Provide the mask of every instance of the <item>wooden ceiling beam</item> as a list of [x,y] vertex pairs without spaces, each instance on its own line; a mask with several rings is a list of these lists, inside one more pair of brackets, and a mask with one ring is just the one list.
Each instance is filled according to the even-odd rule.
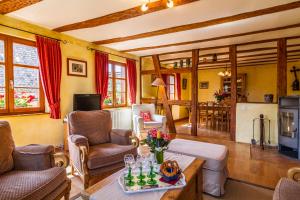
[[190,30],[221,24],[226,23],[242,20],[265,15],[280,12],[289,10],[297,8],[300,8],[300,1],[296,1],[296,2],[289,3],[262,9],[234,15],[200,22],[173,27],[168,28],[149,32],[142,33],[134,35],[122,37],[108,39],[104,40],[94,41],[94,43],[100,45],[121,42],[150,37],[167,34],[173,33]]
[[[62,32],[80,29],[86,28],[90,28],[103,25],[117,22],[141,16],[147,14],[155,12],[169,8],[166,5],[166,0],[161,0],[159,1],[155,1],[148,4],[149,9],[145,12],[141,10],[141,6],[136,6],[136,7],[121,11],[103,16],[83,21],[58,27],[52,30],[59,32]],[[194,2],[200,0],[174,0],[174,6],[179,6]]]
[[41,1],[42,0],[4,0],[0,1],[0,14],[4,15],[5,14],[15,11],[28,6],[32,5]]
[[245,36],[262,33],[270,32],[274,31],[283,30],[287,29],[296,28],[300,27],[300,23],[296,23],[298,24],[294,24],[286,26],[277,27],[275,28],[265,29],[254,31],[247,32],[235,34],[222,36],[209,38],[200,40],[196,40],[184,42],[168,44],[164,45],[153,46],[136,48],[123,50],[120,52],[127,52],[125,53],[131,52],[142,51],[146,50],[162,48],[175,46],[179,46],[193,44],[197,43],[206,42],[217,40],[232,38],[237,37]]

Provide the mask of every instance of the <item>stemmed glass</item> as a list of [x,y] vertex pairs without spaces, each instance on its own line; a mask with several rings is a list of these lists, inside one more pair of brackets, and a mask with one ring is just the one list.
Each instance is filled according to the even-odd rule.
[[136,163],[139,168],[140,172],[138,176],[136,177],[140,180],[137,183],[138,185],[143,186],[146,184],[146,181],[142,180],[145,179],[145,175],[143,175],[143,165],[145,161],[145,158],[143,156],[139,155],[137,155],[136,162]]
[[124,161],[125,165],[128,169],[128,173],[126,177],[125,176],[125,180],[129,181],[126,184],[126,186],[134,186],[135,184],[135,182],[133,180],[134,177],[132,175],[132,168],[135,162],[134,156],[131,154],[126,154],[124,157]]
[[154,165],[155,159],[154,155],[151,155],[149,159],[150,172],[149,172],[148,176],[150,179],[146,182],[151,185],[154,185],[158,182],[154,179],[156,176],[156,175],[154,171]]

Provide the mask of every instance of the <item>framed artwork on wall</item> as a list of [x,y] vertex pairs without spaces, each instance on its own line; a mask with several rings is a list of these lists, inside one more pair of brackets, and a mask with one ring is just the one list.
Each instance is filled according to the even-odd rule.
[[74,59],[68,58],[67,61],[67,68],[68,66],[67,73],[70,76],[72,76],[87,77],[87,62],[85,61]]
[[203,82],[200,82],[199,84],[199,88],[202,89],[208,89],[209,87],[209,82],[207,81]]
[[186,89],[187,87],[187,80],[188,79],[184,78],[182,80],[182,89]]

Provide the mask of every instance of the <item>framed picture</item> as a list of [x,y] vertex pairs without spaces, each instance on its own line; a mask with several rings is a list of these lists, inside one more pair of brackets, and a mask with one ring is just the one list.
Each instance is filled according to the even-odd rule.
[[209,87],[209,82],[205,81],[206,82],[200,82],[199,84],[199,88],[202,89],[208,89]]
[[184,78],[182,80],[182,89],[186,89],[187,87],[187,80],[188,79]]
[[87,62],[85,61],[79,60],[68,58],[67,61],[67,68],[68,66],[67,73],[70,76],[72,76],[87,77]]

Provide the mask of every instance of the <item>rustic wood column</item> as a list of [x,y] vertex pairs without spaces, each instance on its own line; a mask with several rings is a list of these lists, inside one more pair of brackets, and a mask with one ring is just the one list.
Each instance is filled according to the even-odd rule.
[[[163,106],[165,110],[167,119],[167,122],[170,133],[176,133],[176,130],[173,118],[171,109],[168,103],[168,99],[165,86],[160,91],[162,96],[162,100]],[[162,78],[161,71],[160,72],[161,67],[158,55],[153,55],[152,57],[156,74],[157,74],[157,77]]]
[[198,49],[192,51],[192,71],[191,76],[192,86],[191,84],[192,92],[191,111],[191,126],[192,124],[191,131],[191,135],[193,136],[197,136],[197,116],[198,98],[198,73],[199,55],[199,51]]
[[235,141],[236,135],[236,113],[237,95],[237,52],[236,45],[231,45],[229,48],[229,57],[231,64],[231,98],[230,125],[230,137],[232,141]]
[[277,41],[277,97],[284,96],[288,95],[287,94],[287,43],[286,38],[282,38]]

